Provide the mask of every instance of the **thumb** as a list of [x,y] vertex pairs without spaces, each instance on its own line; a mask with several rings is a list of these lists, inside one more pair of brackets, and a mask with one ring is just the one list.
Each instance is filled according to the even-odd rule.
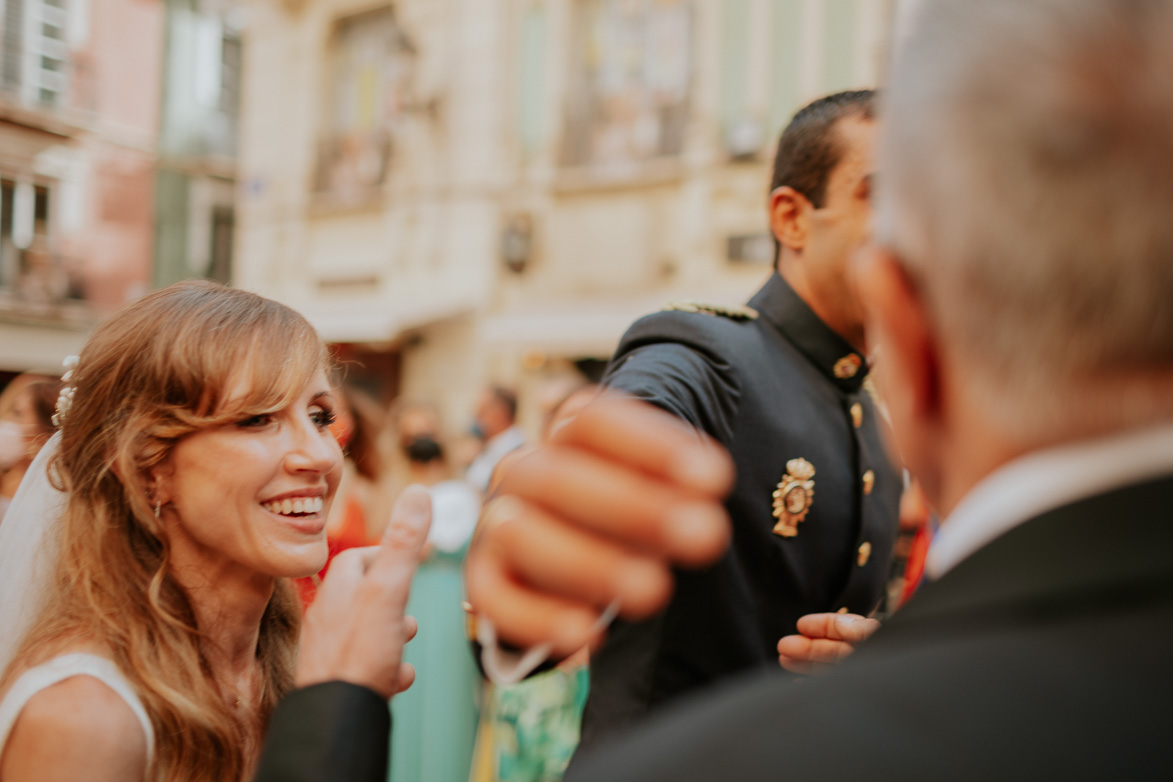
[[367,573],[367,578],[377,581],[386,590],[406,602],[407,593],[430,528],[432,513],[430,494],[423,486],[413,485],[404,490],[395,504],[389,524]]

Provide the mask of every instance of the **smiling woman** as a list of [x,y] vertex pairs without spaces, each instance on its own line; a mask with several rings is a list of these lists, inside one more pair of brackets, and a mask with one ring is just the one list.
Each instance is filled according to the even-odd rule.
[[199,574],[211,584],[222,583],[234,573],[255,573],[276,576],[305,576],[321,568],[327,556],[324,506],[333,495],[340,475],[340,450],[327,429],[332,419],[330,390],[323,372],[319,371],[292,404],[274,412],[200,430],[181,439],[164,462],[155,471],[154,501],[159,504],[163,521],[176,520],[170,534],[173,567]]
[[[74,391],[47,474],[69,499],[60,518],[33,518],[59,559],[32,596],[33,617],[11,638],[0,639],[0,663],[7,666],[0,683],[0,779],[234,780],[248,778],[256,761],[264,725],[275,703],[291,686],[299,610],[286,578],[316,573],[328,556],[323,524],[340,475],[341,452],[328,429],[334,413],[326,350],[309,324],[293,310],[255,295],[206,282],[185,282],[154,292],[102,323],[85,346],[71,381]],[[29,588],[0,571],[5,600]]]

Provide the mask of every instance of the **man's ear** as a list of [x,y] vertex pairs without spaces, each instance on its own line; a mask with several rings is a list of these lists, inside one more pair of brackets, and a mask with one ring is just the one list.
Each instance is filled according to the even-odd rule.
[[791,187],[783,186],[774,190],[770,195],[770,222],[772,233],[782,246],[796,252],[801,252],[805,246],[809,229],[808,213],[812,205],[806,197]]
[[875,247],[868,247],[860,251],[855,264],[853,277],[857,295],[864,308],[869,350],[877,357],[876,376],[881,396],[889,412],[894,438],[900,454],[906,465],[925,483],[931,483],[941,437],[942,395],[941,355],[929,308],[917,284],[894,253]]

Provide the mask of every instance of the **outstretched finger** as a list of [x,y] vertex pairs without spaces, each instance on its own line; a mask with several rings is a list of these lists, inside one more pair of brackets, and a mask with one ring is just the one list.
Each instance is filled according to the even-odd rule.
[[412,577],[421,558],[431,521],[431,502],[429,492],[421,486],[408,486],[400,496],[393,509],[390,522],[366,574],[368,580],[378,584],[388,597],[405,605]]
[[592,641],[597,633],[596,623],[604,611],[588,604],[549,596],[521,585],[505,574],[506,569],[493,550],[485,549],[480,557],[470,560],[466,572],[466,582],[470,602],[482,616],[492,622],[500,639],[515,646],[528,647],[550,642],[555,657],[566,656]]
[[560,518],[624,547],[685,565],[697,566],[709,563],[725,550],[730,534],[727,515],[715,498],[706,499],[684,492],[652,476],[586,450],[562,445],[550,445],[520,459],[502,478],[499,498],[486,507],[482,523],[492,527],[495,504],[515,496],[542,507],[554,518]]
[[662,607],[671,596],[672,578],[668,565],[657,559],[639,556],[583,529],[561,523],[542,509],[517,497],[495,499],[497,522],[484,541],[517,581],[546,594],[584,603],[602,609],[618,601],[623,615],[628,618],[644,618]]
[[822,638],[854,644],[860,643],[870,637],[880,626],[879,621],[854,614],[821,613],[802,616],[797,623],[797,630],[801,635],[816,639]]
[[617,461],[705,497],[722,497],[731,489],[733,481],[733,467],[728,455],[711,439],[674,417],[644,402],[612,394],[593,400],[551,437],[552,442],[591,450],[607,459]]
[[854,650],[851,644],[841,641],[835,641],[827,639],[812,639],[797,634],[780,639],[777,648],[780,657],[785,657],[799,661],[829,664],[837,662],[849,656]]

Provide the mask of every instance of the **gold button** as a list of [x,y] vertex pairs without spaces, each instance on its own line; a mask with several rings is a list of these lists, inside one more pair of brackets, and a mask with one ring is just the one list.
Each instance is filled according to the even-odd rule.
[[847,614],[849,609],[845,606],[838,609],[836,613],[839,614]]
[[873,471],[869,469],[862,475],[863,489],[864,495],[871,495],[875,482],[875,475]]
[[863,421],[863,409],[861,404],[855,403],[850,407],[850,412],[853,424],[855,428],[861,428]]
[[859,546],[857,556],[857,563],[859,567],[864,567],[869,560],[872,552],[872,545],[866,541]]
[[862,366],[862,360],[859,355],[852,353],[838,360],[833,367],[833,372],[836,378],[843,379],[853,378],[858,372]]

